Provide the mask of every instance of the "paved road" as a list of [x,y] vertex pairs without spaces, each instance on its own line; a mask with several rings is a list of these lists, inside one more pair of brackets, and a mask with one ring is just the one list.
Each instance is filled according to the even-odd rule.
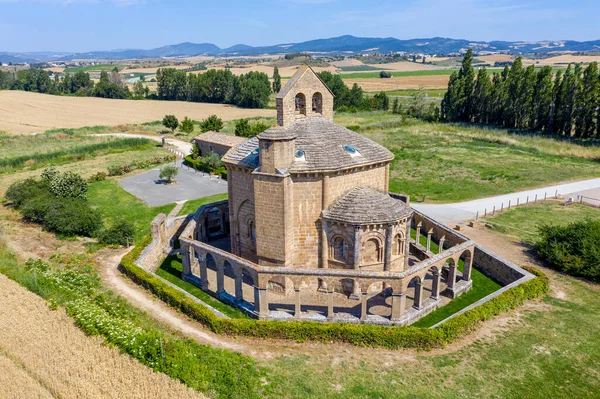
[[431,204],[411,203],[412,207],[425,214],[447,223],[460,222],[475,219],[478,211],[480,216],[484,215],[486,208],[488,213],[492,212],[495,205],[497,211],[503,206],[507,208],[510,200],[511,206],[517,205],[517,201],[521,204],[526,203],[528,198],[530,202],[534,202],[536,195],[538,200],[544,199],[545,196],[550,197],[554,197],[557,192],[559,196],[576,198],[577,194],[600,187],[600,178],[588,180],[568,183],[551,186],[504,195],[486,198],[465,202],[450,204]]
[[175,178],[175,183],[167,185],[164,184],[159,177],[159,168],[153,169],[147,172],[128,177],[120,180],[119,183],[125,190],[139,198],[151,206],[160,206],[184,200],[190,200],[227,192],[227,182],[218,177],[211,177],[207,174],[195,171],[185,166],[184,167],[180,161],[176,164],[179,168],[179,173]]

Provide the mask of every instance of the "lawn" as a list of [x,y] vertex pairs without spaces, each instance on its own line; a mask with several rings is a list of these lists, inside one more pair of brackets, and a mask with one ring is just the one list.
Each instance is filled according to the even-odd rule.
[[181,278],[182,268],[181,255],[167,257],[156,271],[156,274],[181,288],[199,299],[232,318],[249,318],[245,314],[230,306],[229,306],[214,298],[194,285],[184,281]]
[[541,224],[564,225],[589,219],[596,219],[600,218],[600,209],[578,204],[567,206],[561,205],[561,203],[556,201],[552,201],[528,206],[523,206],[506,211],[490,218],[485,219],[487,223],[491,225],[494,230],[504,234],[518,239],[527,244],[534,244],[538,237],[537,228]]
[[193,200],[187,201],[179,212],[178,216],[190,214],[195,212],[201,206],[206,204],[220,201],[225,200],[229,197],[227,193],[222,194],[218,194],[211,196],[206,197]]
[[503,129],[486,128],[470,125],[425,123],[409,119],[404,121],[400,117],[389,112],[353,113],[336,114],[335,121],[345,126],[360,125],[360,133],[387,147],[396,157],[391,163],[390,190],[408,194],[415,198],[426,197],[426,202],[457,202],[501,194],[568,181],[596,178],[600,173],[600,148],[596,145],[581,145],[533,134],[514,133]]
[[148,234],[151,222],[157,214],[162,213],[167,214],[175,207],[175,203],[159,207],[150,207],[140,200],[120,187],[116,180],[109,179],[100,182],[96,182],[89,185],[88,194],[90,204],[100,210],[107,224],[119,218],[123,218],[133,223],[135,228],[134,240],[138,241]]

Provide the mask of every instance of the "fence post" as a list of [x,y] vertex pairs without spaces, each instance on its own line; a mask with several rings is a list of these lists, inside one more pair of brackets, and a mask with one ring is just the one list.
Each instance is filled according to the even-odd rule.
[[494,204],[493,209],[492,217],[493,215],[494,217],[495,213],[496,208]]
[[509,200],[508,205],[508,209],[510,209],[511,205],[511,200]]
[[555,200],[558,196],[558,190],[556,190],[555,195]]
[[526,205],[527,206],[529,202],[529,196],[527,196]]
[[485,208],[484,219],[487,215],[487,208]]
[[478,221],[479,213],[479,211],[477,211],[476,214],[476,221]]
[[538,195],[537,194],[535,195],[534,204],[537,203],[537,199]]
[[545,191],[544,200],[545,202],[547,198],[547,194]]
[[501,204],[501,208],[500,212],[503,212],[503,203]]
[[519,200],[521,199],[517,198],[517,203],[516,205],[518,208],[519,204]]

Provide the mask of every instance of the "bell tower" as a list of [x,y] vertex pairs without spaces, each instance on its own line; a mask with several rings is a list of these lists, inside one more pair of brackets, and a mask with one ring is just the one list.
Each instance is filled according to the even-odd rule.
[[309,66],[304,65],[300,67],[294,75],[287,83],[278,94],[276,98],[277,116],[277,122],[279,126],[285,127],[294,123],[297,119],[314,116],[322,116],[331,120],[333,119],[333,94],[327,86]]

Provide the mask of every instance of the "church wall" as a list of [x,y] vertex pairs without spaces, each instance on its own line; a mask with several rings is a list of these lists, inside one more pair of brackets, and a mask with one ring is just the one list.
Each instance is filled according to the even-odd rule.
[[386,167],[384,166],[374,168],[349,174],[332,175],[330,178],[329,187],[329,205],[353,188],[358,187],[370,187],[385,192],[387,191]]
[[235,168],[228,168],[228,189],[231,229],[232,240],[232,252],[249,260],[256,261],[256,247],[254,237],[248,232],[249,224],[251,221],[255,226],[254,203],[254,181],[250,170]]

